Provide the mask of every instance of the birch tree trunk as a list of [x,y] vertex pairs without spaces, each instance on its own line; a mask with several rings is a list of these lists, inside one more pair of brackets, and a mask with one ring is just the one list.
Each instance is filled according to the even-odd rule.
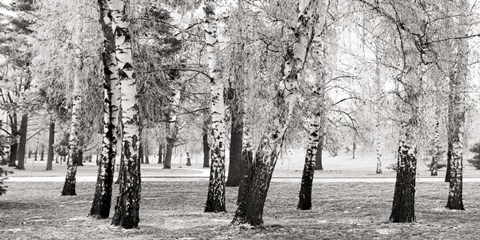
[[69,138],[69,147],[67,165],[67,172],[65,182],[62,193],[62,195],[76,195],[76,176],[78,159],[80,155],[79,143],[80,125],[81,118],[80,113],[82,101],[81,103],[80,75],[82,64],[82,53],[79,45],[82,29],[81,18],[81,14],[77,13],[76,19],[77,23],[76,29],[75,29],[72,41],[75,47],[75,64],[73,72],[74,79],[73,80],[73,92],[72,113]]
[[110,213],[112,193],[112,189],[114,174],[114,165],[117,152],[117,143],[118,139],[117,132],[119,107],[121,100],[121,88],[118,73],[116,56],[115,51],[115,38],[112,26],[112,21],[108,16],[112,13],[108,8],[107,0],[98,0],[100,11],[100,22],[102,26],[104,41],[104,47],[102,55],[104,68],[104,123],[102,149],[101,155],[98,166],[98,173],[95,192],[90,212],[90,216],[101,219],[108,218]]
[[119,184],[119,194],[115,208],[115,212],[112,220],[112,224],[128,229],[138,227],[139,218],[141,183],[140,166],[138,156],[138,136],[139,132],[138,125],[138,113],[136,105],[137,101],[137,91],[136,82],[134,78],[134,73],[132,53],[132,38],[126,13],[126,5],[129,1],[115,0],[110,0],[109,5],[110,12],[109,17],[112,22],[115,36],[116,55],[119,77],[121,84],[121,101],[123,136],[122,160],[124,165],[123,176]]
[[432,157],[431,167],[430,168],[431,172],[431,176],[437,176],[438,174],[438,162],[441,156],[440,148],[441,150],[440,141],[440,112],[440,107],[438,101],[435,107],[437,109],[435,110],[436,114],[436,120],[434,128],[434,153]]
[[[460,210],[464,210],[462,195],[463,181],[463,150],[464,144],[465,108],[465,95],[468,67],[468,54],[469,50],[468,41],[464,39],[454,41],[454,54],[456,58],[456,61],[452,76],[450,85],[453,93],[451,118],[449,116],[449,126],[451,129],[451,146],[452,144],[450,163],[450,181],[448,201],[446,208]],[[461,19],[455,22],[456,28],[460,35],[467,35],[466,24],[464,18],[456,17]],[[468,11],[468,1],[464,0],[458,0],[457,3],[458,3],[462,14],[466,14]]]
[[285,133],[293,113],[293,109],[297,99],[297,81],[302,71],[313,41],[315,25],[318,19],[318,13],[317,9],[318,1],[312,0],[308,1],[300,0],[298,4],[297,13],[298,14],[297,23],[294,30],[294,39],[287,49],[282,67],[281,78],[277,86],[278,91],[274,103],[275,113],[269,122],[273,123],[267,129],[267,134],[262,137],[256,153],[254,162],[248,171],[249,176],[245,184],[243,201],[240,202],[235,214],[233,221],[234,224],[242,224],[244,223],[256,226],[263,224],[263,210],[272,175],[283,143]]
[[302,177],[301,185],[297,207],[300,210],[307,210],[311,209],[312,205],[311,199],[313,182],[315,166],[317,157],[319,144],[323,135],[325,111],[325,79],[326,75],[325,68],[325,58],[326,52],[325,45],[323,41],[324,35],[322,30],[313,40],[311,55],[312,60],[310,64],[314,70],[315,84],[316,85],[314,89],[316,89],[313,93],[313,97],[316,98],[317,106],[313,115],[309,121],[309,138],[306,152],[305,161]]
[[216,11],[217,5],[216,0],[206,0],[204,10],[206,15],[204,28],[205,30],[206,51],[208,64],[208,70],[211,87],[210,91],[211,117],[212,139],[210,155],[211,160],[209,185],[207,199],[205,208],[205,212],[226,212],[225,201],[225,126],[225,111],[223,89],[223,83],[217,77],[218,69],[216,55],[218,39],[217,38],[217,20]]

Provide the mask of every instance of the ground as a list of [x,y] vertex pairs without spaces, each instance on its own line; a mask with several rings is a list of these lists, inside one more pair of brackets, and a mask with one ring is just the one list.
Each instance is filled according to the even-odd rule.
[[[69,197],[60,196],[63,181],[46,181],[46,179],[64,178],[65,165],[55,165],[52,172],[43,171],[42,163],[30,163],[25,171],[15,171],[8,183],[8,193],[0,198],[0,239],[265,239],[464,239],[477,239],[480,232],[477,225],[480,221],[479,186],[478,178],[480,172],[467,167],[466,173],[471,181],[466,182],[464,186],[464,195],[465,211],[451,211],[445,209],[449,185],[441,181],[444,171],[439,172],[439,177],[432,179],[428,178],[428,171],[422,169],[417,183],[416,204],[417,223],[407,224],[394,224],[388,222],[393,196],[394,185],[393,180],[394,172],[388,170],[382,175],[376,175],[365,169],[348,170],[330,165],[331,169],[316,172],[313,194],[313,209],[308,211],[300,211],[296,209],[298,199],[300,171],[296,169],[278,169],[267,198],[264,214],[265,227],[252,229],[245,226],[234,226],[230,224],[236,209],[236,197],[238,188],[227,188],[227,213],[203,213],[206,198],[208,182],[205,174],[209,171],[198,166],[177,168],[170,170],[164,170],[157,164],[143,165],[143,176],[147,177],[142,185],[141,220],[139,229],[125,230],[110,225],[111,219],[103,220],[91,219],[88,215],[94,191],[94,182],[88,179],[94,176],[96,167],[88,164],[84,167],[79,167],[79,174],[85,180],[77,183],[77,196]],[[380,179],[380,182],[358,181],[353,178]],[[348,159],[337,159],[338,165],[349,165],[344,163]],[[41,181],[35,181],[38,176],[43,177]],[[12,181],[29,178],[29,181]],[[117,186],[113,196],[117,195]]]

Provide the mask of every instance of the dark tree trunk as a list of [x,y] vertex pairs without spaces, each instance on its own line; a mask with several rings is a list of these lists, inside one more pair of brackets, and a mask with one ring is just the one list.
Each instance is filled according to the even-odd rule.
[[[150,164],[149,157],[149,148],[147,143],[146,143],[144,148],[145,154],[145,164]],[[146,138],[146,142],[148,142],[147,140]]]
[[45,153],[44,149],[44,145],[42,143],[41,148],[40,161],[44,161],[44,153]]
[[208,168],[210,164],[209,165],[210,153],[210,149],[208,141],[208,133],[205,132],[205,129],[204,132],[202,136],[203,152],[203,166],[204,168]]
[[271,156],[263,156],[261,151],[258,150],[254,161],[248,170],[248,172],[243,189],[242,197],[238,197],[242,200],[238,200],[238,207],[235,213],[235,216],[232,223],[237,224],[249,224],[253,226],[258,226],[263,224],[263,210],[273,171],[274,166],[270,166],[267,162],[269,162]]
[[55,134],[55,123],[52,119],[49,125],[49,130],[48,149],[48,153],[46,170],[50,170],[54,169],[52,168],[54,155],[54,151],[53,147],[55,139],[54,140]]
[[237,205],[239,205],[243,200],[245,196],[245,192],[246,182],[248,182],[249,174],[249,170],[252,165],[253,159],[253,152],[250,147],[249,144],[247,147],[246,145],[242,152],[242,158],[240,170],[241,170],[242,177],[239,186],[237,201]]
[[315,170],[323,170],[322,157],[324,141],[324,136],[322,133],[321,136],[320,136],[317,148],[317,153],[315,157]]
[[167,143],[166,150],[166,154],[165,158],[164,165],[163,169],[171,169],[171,163],[173,151],[174,144],[175,140],[167,137],[166,139]]
[[187,160],[186,166],[187,164],[187,166],[191,166],[191,156],[189,152],[186,152]]
[[231,130],[230,153],[229,152],[230,161],[229,165],[228,178],[226,182],[226,186],[231,187],[235,187],[239,186],[242,176],[241,164],[242,158],[243,133],[243,119],[242,114],[238,112],[235,108],[235,104],[231,108],[231,119],[232,117]]
[[10,149],[9,161],[8,166],[10,167],[14,167],[18,166],[16,164],[17,157],[18,145],[17,137],[19,133],[18,134],[17,120],[17,116],[16,112],[13,112],[13,114],[9,116],[10,120],[11,133],[12,133],[14,143],[10,146]]
[[76,159],[77,165],[78,166],[84,166],[83,163],[83,145],[78,151],[78,158]]
[[38,148],[36,148],[34,154],[34,161],[37,161],[38,159]]
[[415,213],[414,208],[415,200],[416,168],[416,162],[415,149],[412,149],[412,146],[402,144],[399,148],[398,152],[397,167],[397,174],[395,188],[393,205],[392,210],[390,217],[390,222],[415,222]]
[[21,121],[20,130],[20,142],[18,152],[18,159],[17,168],[15,169],[21,170],[25,170],[25,162],[26,148],[27,136],[28,118],[28,114],[24,114],[22,117]]
[[[450,134],[450,130],[446,130],[448,131],[447,135],[448,135],[447,155],[447,162],[445,178],[445,182],[450,182],[451,176],[451,166],[452,150],[453,146],[452,145]],[[446,128],[449,129],[449,127]]]
[[28,159],[30,159],[32,154],[32,152],[29,146],[28,155]]
[[140,141],[139,146],[138,153],[138,157],[140,161],[141,165],[142,164],[146,163],[144,161],[144,152],[143,145]]
[[159,144],[158,155],[158,162],[156,163],[161,164],[163,159],[162,160],[163,155],[163,152],[164,144],[162,143]]

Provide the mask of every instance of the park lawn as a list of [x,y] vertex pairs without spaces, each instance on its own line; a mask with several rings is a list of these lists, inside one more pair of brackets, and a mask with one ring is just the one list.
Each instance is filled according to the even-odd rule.
[[418,183],[416,198],[417,222],[410,224],[393,224],[388,222],[393,194],[393,183],[321,183],[314,186],[313,210],[307,211],[296,210],[297,196],[299,189],[299,183],[272,183],[264,213],[265,227],[253,229],[245,226],[230,226],[236,206],[235,204],[237,188],[227,188],[227,205],[228,213],[204,213],[203,208],[206,198],[208,182],[144,182],[142,190],[141,221],[139,229],[125,230],[110,225],[110,220],[95,220],[87,216],[93,195],[94,183],[77,183],[77,196],[69,197],[59,196],[63,183],[19,183],[9,182],[8,193],[0,198],[0,239],[171,239],[432,239],[477,239],[479,232],[480,212],[478,183],[466,183],[464,187],[465,211],[450,211],[444,209],[448,192],[448,185],[444,183]]

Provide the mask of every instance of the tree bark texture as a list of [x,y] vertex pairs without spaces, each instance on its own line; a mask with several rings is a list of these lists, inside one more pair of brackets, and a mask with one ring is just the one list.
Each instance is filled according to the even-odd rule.
[[124,164],[123,176],[120,182],[119,191],[115,208],[115,212],[112,220],[112,224],[128,229],[138,227],[140,205],[141,183],[140,166],[138,156],[139,133],[138,124],[137,97],[137,88],[134,73],[132,53],[132,36],[128,25],[126,11],[126,3],[129,1],[115,0],[109,1],[110,19],[114,27],[115,42],[116,48],[116,55],[119,77],[121,84],[121,102],[123,137],[122,160]]
[[28,117],[28,113],[26,113],[22,115],[20,129],[20,141],[18,151],[18,160],[16,169],[19,170],[25,170],[25,163],[26,147],[27,137]]
[[320,118],[321,112],[316,112],[318,113],[314,116],[309,125],[309,142],[307,148],[304,167],[303,171],[300,191],[299,196],[299,201],[296,207],[300,210],[309,210],[312,206],[311,199],[313,182],[315,166],[315,159],[317,152],[318,143],[320,138]]
[[207,199],[205,208],[205,212],[226,212],[225,201],[225,137],[226,133],[225,120],[224,89],[222,81],[217,78],[218,69],[216,53],[218,49],[217,45],[218,41],[217,34],[217,19],[216,12],[217,4],[215,0],[206,0],[204,10],[206,15],[204,27],[206,43],[206,50],[208,65],[208,71],[210,79],[210,100],[211,128],[212,138],[210,156],[211,160],[210,169],[210,175]]
[[104,41],[104,47],[102,57],[104,68],[104,123],[102,148],[101,155],[98,166],[98,172],[94,197],[90,211],[90,216],[101,219],[108,218],[110,213],[112,193],[112,189],[114,174],[114,165],[117,153],[118,129],[118,121],[121,98],[121,84],[119,80],[115,50],[115,38],[112,26],[112,20],[107,16],[112,13],[109,10],[107,0],[98,0],[100,11],[100,22],[102,26]]
[[245,184],[243,200],[239,204],[233,220],[233,224],[249,224],[254,226],[263,225],[263,210],[272,175],[283,143],[285,133],[293,114],[294,105],[296,104],[297,97],[298,79],[302,71],[313,41],[314,35],[314,31],[318,17],[318,13],[317,9],[318,1],[311,0],[309,1],[299,1],[297,12],[298,16],[292,44],[288,46],[282,66],[281,73],[282,76],[277,86],[277,93],[274,102],[274,107],[277,112],[273,115],[265,135],[261,139],[255,156],[255,160],[249,170],[249,177]]
[[53,166],[54,151],[53,147],[55,140],[55,122],[52,118],[50,121],[49,127],[49,131],[48,148],[47,162],[46,171],[53,170],[52,164]]

